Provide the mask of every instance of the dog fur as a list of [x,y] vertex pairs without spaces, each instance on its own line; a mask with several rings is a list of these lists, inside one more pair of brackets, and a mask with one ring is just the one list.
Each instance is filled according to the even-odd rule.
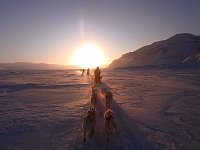
[[113,95],[111,91],[106,91],[105,95],[106,105],[106,109],[112,108],[111,107],[111,103],[113,100]]
[[86,134],[90,137],[92,137],[93,133],[94,135],[94,131],[96,124],[96,111],[94,107],[92,105],[89,110],[88,109],[87,114],[84,118],[82,123],[83,133],[83,140],[85,143],[86,139]]
[[109,141],[109,137],[112,133],[113,135],[113,133],[116,129],[117,125],[116,124],[114,113],[111,109],[107,109],[104,115],[104,117],[105,123],[104,123],[106,135],[107,137],[107,141]]
[[93,86],[92,87],[92,92],[91,101],[91,105],[95,107],[96,109],[97,102],[99,98],[98,92],[96,88]]

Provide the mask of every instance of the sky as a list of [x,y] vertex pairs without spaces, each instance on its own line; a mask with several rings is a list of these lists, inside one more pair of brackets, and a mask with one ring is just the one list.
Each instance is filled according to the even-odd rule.
[[106,57],[106,63],[110,63],[113,59],[117,59],[123,54],[137,49],[153,42],[166,39],[178,33],[191,33],[196,35],[200,35],[200,1],[198,0],[0,0],[0,63],[9,62],[21,62],[50,63],[68,65],[73,65],[72,58],[75,52],[83,45],[91,42],[102,50]]

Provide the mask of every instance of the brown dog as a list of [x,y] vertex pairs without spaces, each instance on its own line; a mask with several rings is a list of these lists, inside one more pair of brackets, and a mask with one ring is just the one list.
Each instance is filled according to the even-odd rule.
[[92,93],[91,101],[91,105],[93,105],[96,109],[97,102],[99,98],[98,94],[99,93],[96,92]]
[[112,108],[111,107],[111,103],[113,100],[113,95],[111,91],[106,91],[105,95],[106,105],[106,109]]
[[105,124],[105,130],[107,138],[107,141],[109,141],[109,136],[115,131],[116,127],[116,123],[114,115],[114,113],[111,109],[107,109],[104,115],[105,122],[104,126]]
[[88,109],[87,114],[84,118],[82,123],[83,133],[83,139],[84,143],[86,139],[86,134],[90,135],[89,136],[89,138],[90,136],[91,138],[94,133],[94,131],[96,123],[96,111],[94,107],[92,105],[89,110]]

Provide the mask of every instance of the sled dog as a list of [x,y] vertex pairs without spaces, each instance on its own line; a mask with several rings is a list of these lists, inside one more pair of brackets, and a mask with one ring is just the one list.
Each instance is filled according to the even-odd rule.
[[96,111],[94,107],[92,105],[87,112],[86,116],[84,118],[82,123],[83,133],[83,140],[85,143],[86,139],[86,135],[90,136],[88,137],[92,137],[92,136],[94,133],[94,131],[96,123]]
[[106,109],[110,108],[111,107],[111,103],[113,100],[113,95],[111,91],[106,91],[105,95],[106,105]]
[[104,123],[106,135],[107,137],[107,141],[109,141],[109,137],[116,129],[116,123],[114,113],[111,109],[107,109],[104,115],[104,117],[105,123]]

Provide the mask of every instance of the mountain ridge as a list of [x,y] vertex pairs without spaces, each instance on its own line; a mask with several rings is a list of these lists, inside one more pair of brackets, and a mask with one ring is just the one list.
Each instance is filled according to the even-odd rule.
[[76,69],[81,67],[70,65],[62,65],[54,64],[42,63],[38,63],[22,62],[15,62],[13,63],[0,63],[0,70],[52,70],[50,69],[54,70],[58,70],[71,69]]
[[108,68],[119,68],[135,66],[163,66],[188,65],[199,65],[200,63],[200,36],[196,36],[192,34],[188,33],[180,33],[182,34],[177,34],[165,40],[158,41],[153,43],[149,45],[144,46],[132,52],[127,52],[129,53],[124,54],[119,58],[115,60],[110,64]]

